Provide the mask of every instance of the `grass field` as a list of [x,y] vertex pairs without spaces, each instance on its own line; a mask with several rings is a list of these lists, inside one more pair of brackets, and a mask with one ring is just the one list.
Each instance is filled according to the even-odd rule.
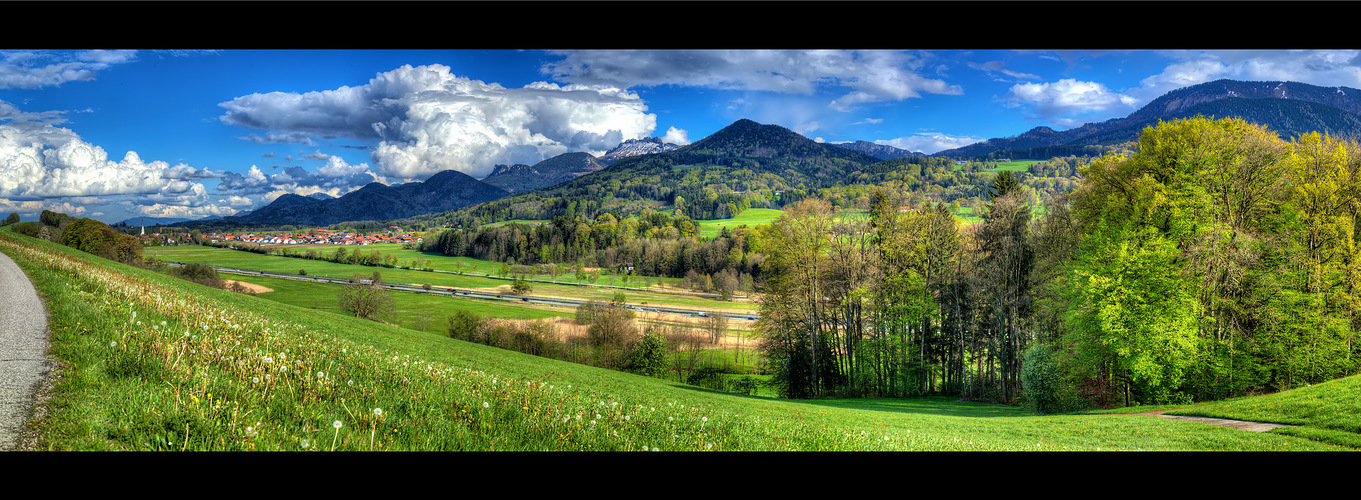
[[997,167],[984,170],[988,172],[998,172],[1005,171],[1022,172],[1029,171],[1030,166],[1044,160],[1015,160],[1008,162],[996,162]]
[[[0,248],[22,266],[47,301],[54,355],[61,360],[55,392],[36,428],[45,450],[269,450],[690,451],[935,450],[1090,451],[1143,450],[1291,451],[1355,449],[1308,439],[1317,435],[1245,432],[1194,422],[1110,414],[1035,416],[1015,407],[960,402],[942,398],[790,401],[716,393],[666,381],[555,361],[453,340],[442,336],[314,311],[250,296],[211,289],[163,275],[103,261],[70,249],[2,232]],[[1304,406],[1335,400],[1337,406],[1308,412],[1280,410],[1306,425],[1355,436],[1334,421],[1353,421],[1358,411],[1356,377],[1312,387],[1317,395],[1292,391],[1275,397]],[[1198,404],[1207,413],[1246,411]]]
[[782,215],[784,211],[773,209],[750,208],[744,211],[737,217],[727,219],[707,220],[696,221],[700,224],[700,238],[711,239],[718,236],[721,232],[722,228],[726,227],[730,229],[745,225],[753,228],[759,225],[768,225]]
[[[482,275],[493,274],[492,263],[480,261],[476,271],[470,271],[471,266],[463,267],[465,273],[474,272],[479,275],[438,273],[417,270],[374,267],[292,258],[202,246],[181,246],[177,247],[155,247],[154,251],[160,260],[183,262],[199,262],[218,266],[283,273],[298,274],[299,270],[305,270],[309,276],[348,278],[357,274],[367,276],[377,271],[384,281],[391,283],[418,284],[430,283],[433,287],[444,288],[477,289],[488,291],[509,290],[510,281]],[[670,305],[698,310],[721,311],[743,314],[757,314],[758,306],[751,302],[729,302],[698,296],[634,290],[624,290],[628,303],[655,306]],[[569,298],[611,302],[617,289],[604,286],[581,286],[570,284],[576,280],[570,276],[560,276],[559,281],[565,284],[534,283],[531,295]],[[475,259],[429,255],[435,269],[453,270],[457,267],[450,262],[461,259],[467,262]],[[416,252],[413,250],[402,250],[396,245],[372,245],[381,252]],[[620,280],[615,280],[613,284],[623,286],[641,286],[636,279],[626,285]],[[610,283],[609,277],[602,277],[597,284],[604,285]],[[389,250],[380,250],[385,246],[394,247]],[[546,275],[538,278],[548,279]]]

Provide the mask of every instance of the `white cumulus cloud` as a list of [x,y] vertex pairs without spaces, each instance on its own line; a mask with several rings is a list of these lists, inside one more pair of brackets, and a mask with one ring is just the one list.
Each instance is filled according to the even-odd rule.
[[204,214],[235,210],[228,206],[214,205],[203,185],[195,180],[223,177],[225,174],[181,164],[172,165],[164,161],[145,161],[134,151],[127,151],[120,160],[112,160],[103,148],[85,141],[71,130],[50,126],[0,124],[0,203],[30,213],[48,209],[75,215],[85,214],[85,207],[121,203],[134,213],[145,213],[143,206],[174,206]]
[[1002,98],[1008,107],[1024,106],[1030,108],[1037,118],[1054,122],[1063,125],[1081,124],[1082,120],[1076,118],[1077,115],[1086,115],[1105,119],[1115,115],[1123,115],[1134,111],[1140,103],[1137,98],[1114,91],[1099,82],[1082,81],[1069,78],[1054,82],[1017,84],[1011,87],[1010,92]]
[[673,127],[669,127],[666,133],[662,138],[663,142],[676,144],[681,146],[688,145],[691,141],[689,140],[687,131]]
[[277,92],[244,96],[219,104],[228,111],[220,118],[223,123],[267,132],[266,137],[295,137],[299,134],[381,140],[370,154],[379,175],[418,180],[443,170],[455,169],[476,177],[486,176],[496,163],[532,163],[570,151],[583,151],[599,155],[626,139],[647,138],[656,127],[656,118],[637,95],[614,87],[593,85],[566,85],[538,82],[516,89],[454,75],[446,65],[412,66],[408,65],[378,75],[364,85],[299,94]]

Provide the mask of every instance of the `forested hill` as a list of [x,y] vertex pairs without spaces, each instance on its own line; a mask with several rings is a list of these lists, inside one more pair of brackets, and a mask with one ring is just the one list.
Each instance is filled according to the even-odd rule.
[[693,219],[728,218],[749,207],[777,208],[808,195],[812,190],[844,184],[855,172],[881,160],[863,153],[813,141],[782,127],[742,119],[702,140],[672,151],[621,159],[604,169],[549,187],[454,211],[409,219],[429,225],[486,223],[512,219],[551,219],[555,217],[583,215],[592,219],[608,211],[619,217],[639,214],[648,210],[674,212]]
[[1286,141],[1305,132],[1324,131],[1337,136],[1350,136],[1361,133],[1361,90],[1348,87],[1323,87],[1295,82],[1248,82],[1229,80],[1217,80],[1172,91],[1154,100],[1128,116],[1097,123],[1089,123],[1075,129],[1056,131],[1047,127],[1038,127],[1014,137],[998,138],[936,153],[937,156],[960,157],[982,157],[988,155],[1030,158],[1020,150],[1061,147],[1066,149],[1048,151],[1055,154],[1079,154],[1082,147],[1092,145],[1112,145],[1136,140],[1144,128],[1166,121],[1199,116],[1222,118],[1233,117],[1266,126]]
[[283,195],[269,205],[244,216],[227,217],[201,222],[206,224],[239,225],[291,224],[324,225],[348,221],[391,220],[426,213],[449,210],[502,197],[508,193],[503,189],[483,183],[459,171],[447,170],[433,175],[425,181],[389,186],[375,182],[341,197],[322,200],[294,195]]

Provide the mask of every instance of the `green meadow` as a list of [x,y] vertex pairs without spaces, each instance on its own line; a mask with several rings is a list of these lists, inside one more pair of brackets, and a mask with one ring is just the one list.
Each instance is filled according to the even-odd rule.
[[1004,171],[1023,172],[1029,171],[1031,166],[1044,160],[1014,160],[1007,162],[995,162],[996,167],[992,167],[984,170],[988,172],[1000,172]]
[[73,249],[1,232],[0,249],[22,266],[46,300],[59,378],[35,428],[42,450],[327,451],[873,451],[1262,451],[1355,450],[1358,376],[1238,403],[1194,405],[1185,410],[1215,415],[1248,414],[1300,422],[1292,431],[1246,432],[1195,422],[1112,414],[1030,415],[1020,408],[933,398],[793,401],[719,393],[664,380],[550,360],[454,340],[442,335],[333,314],[319,314],[311,308],[213,289],[164,275],[98,259]]
[[[203,263],[217,266],[282,273],[297,274],[304,269],[309,276],[348,278],[355,275],[368,276],[377,271],[384,282],[419,285],[428,283],[437,288],[478,289],[488,291],[508,291],[512,281],[495,277],[499,264],[462,257],[450,257],[400,249],[399,245],[373,245],[363,248],[367,251],[377,250],[385,254],[394,253],[405,263],[407,259],[404,255],[418,255],[431,260],[432,268],[457,272],[457,261],[464,261],[463,274],[438,273],[412,269],[374,267],[286,257],[219,248],[199,246],[157,247],[147,249],[147,255],[166,261]],[[703,296],[636,290],[623,290],[628,303],[658,307],[666,305],[700,310],[723,311],[744,314],[756,314],[759,308],[756,303],[736,301],[729,302]],[[606,285],[641,287],[645,282],[636,277],[626,283],[619,277],[602,276],[595,287],[586,283],[578,284],[571,274],[558,276],[558,283],[533,283],[532,295],[612,302],[617,289]],[[537,279],[549,280],[549,275],[537,275]],[[658,280],[651,277],[652,286],[656,287]],[[321,254],[329,248],[318,248]]]
[[733,229],[744,225],[753,228],[759,225],[767,225],[784,214],[784,210],[752,208],[743,211],[736,217],[727,219],[705,220],[697,221],[700,225],[700,238],[711,239],[718,236],[724,227]]

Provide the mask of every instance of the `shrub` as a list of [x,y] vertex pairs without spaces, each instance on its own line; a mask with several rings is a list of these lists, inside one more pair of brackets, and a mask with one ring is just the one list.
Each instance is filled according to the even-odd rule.
[[745,376],[741,378],[731,381],[730,384],[732,391],[748,395],[754,395],[760,383],[756,378],[749,376]]
[[715,368],[707,368],[707,367],[690,373],[686,378],[686,383],[691,385],[719,391],[728,391],[727,382],[721,371]]
[[522,295],[523,294],[532,292],[532,285],[528,282],[522,279],[515,279],[512,285],[512,289],[513,293]]
[[190,263],[180,268],[175,274],[180,278],[207,286],[221,289],[225,287],[225,283],[214,268],[208,265],[200,263]]
[[486,320],[476,313],[469,311],[458,311],[448,318],[448,332],[450,337],[456,339],[471,342],[482,343],[484,335],[482,332],[486,324]]
[[357,317],[376,320],[392,311],[393,305],[389,290],[379,282],[378,275],[375,271],[372,281],[365,280],[359,275],[355,275],[348,283],[340,285],[338,293],[338,298],[341,309],[353,314]]
[[667,345],[665,338],[661,334],[650,330],[638,342],[633,352],[630,368],[638,373],[648,376],[658,377],[667,371],[668,358]]
[[23,235],[35,238],[38,238],[40,230],[44,227],[41,223],[35,222],[23,222],[15,225],[12,229],[13,231]]
[[1080,394],[1076,386],[1068,381],[1055,354],[1049,345],[1040,344],[1031,347],[1024,354],[1022,370],[1022,396],[1027,409],[1039,414],[1062,413],[1084,409],[1090,405]]
[[576,320],[579,324],[588,325],[593,323],[596,317],[604,311],[608,309],[605,305],[599,302],[593,300],[582,303],[576,307]]

